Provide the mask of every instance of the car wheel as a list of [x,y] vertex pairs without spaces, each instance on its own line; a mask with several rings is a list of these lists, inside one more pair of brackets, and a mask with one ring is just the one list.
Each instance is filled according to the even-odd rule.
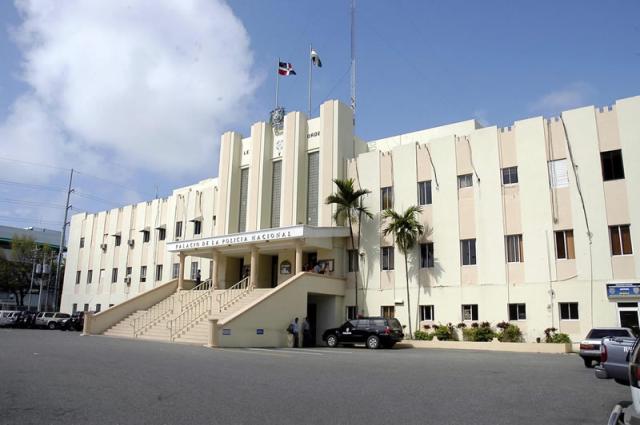
[[593,360],[589,358],[583,358],[584,364],[586,368],[592,368],[593,366]]
[[326,342],[328,347],[334,348],[335,347],[338,345],[338,341],[336,336],[334,335],[329,335]]
[[54,322],[50,322],[47,327],[51,330],[55,330],[56,328],[56,323]]
[[380,341],[378,337],[374,335],[372,335],[367,338],[366,344],[369,349],[375,349],[379,348],[380,344]]

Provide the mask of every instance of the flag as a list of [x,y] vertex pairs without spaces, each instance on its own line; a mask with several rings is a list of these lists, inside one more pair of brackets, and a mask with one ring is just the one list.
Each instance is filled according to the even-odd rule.
[[296,72],[295,72],[291,63],[281,62],[279,62],[278,74],[286,76],[291,75],[296,75]]
[[311,52],[311,60],[313,64],[314,65],[318,67],[322,67],[322,63],[320,58],[318,54],[315,50],[316,49],[312,49]]

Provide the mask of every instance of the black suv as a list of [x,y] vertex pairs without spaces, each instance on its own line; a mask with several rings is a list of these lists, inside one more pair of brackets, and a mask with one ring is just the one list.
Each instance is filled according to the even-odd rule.
[[66,319],[59,325],[62,330],[69,330],[82,331],[84,326],[84,311],[79,311],[72,314],[70,318]]
[[369,317],[365,318],[353,319],[346,322],[341,327],[326,330],[323,335],[322,338],[329,347],[334,347],[340,344],[353,344],[364,343],[369,349],[376,349],[381,347],[392,348],[397,342],[402,340],[404,336],[400,322],[394,318],[388,319],[381,317]]

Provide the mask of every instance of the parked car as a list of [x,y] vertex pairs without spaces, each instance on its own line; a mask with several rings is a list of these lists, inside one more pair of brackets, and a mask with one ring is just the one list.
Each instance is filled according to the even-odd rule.
[[9,311],[3,310],[5,311],[0,311],[0,326],[5,327],[10,327],[15,326],[18,317],[20,313],[21,312],[15,311]]
[[613,379],[618,383],[624,385],[629,385],[628,367],[629,365],[629,357],[637,339],[628,337],[606,337],[601,340],[600,349],[601,356],[600,359],[600,364],[595,367],[595,374],[597,378],[604,379]]
[[51,330],[58,328],[63,320],[71,317],[68,313],[52,312],[41,312],[36,316],[35,325],[39,327],[46,327]]
[[28,311],[21,311],[18,317],[16,324],[17,327],[22,328],[31,328],[35,326],[35,318],[37,313],[36,312]]
[[580,344],[580,351],[579,355],[583,359],[585,367],[589,368],[593,367],[593,362],[599,363],[600,359],[600,344],[603,337],[634,337],[632,330],[628,328],[620,328],[593,328],[587,335],[585,339]]
[[69,330],[82,331],[84,326],[84,311],[79,311],[71,314],[70,318],[63,320],[60,324],[60,329],[65,330]]
[[629,357],[629,365],[628,369],[631,397],[632,401],[623,401],[618,403],[613,409],[610,415],[608,425],[636,424],[640,424],[640,344],[636,343],[633,348]]
[[391,348],[398,342],[404,338],[402,327],[399,321],[394,318],[388,319],[381,317],[371,317],[350,320],[346,322],[338,328],[329,329],[324,332],[322,338],[330,348],[342,344],[364,344],[371,349],[376,349],[382,347]]

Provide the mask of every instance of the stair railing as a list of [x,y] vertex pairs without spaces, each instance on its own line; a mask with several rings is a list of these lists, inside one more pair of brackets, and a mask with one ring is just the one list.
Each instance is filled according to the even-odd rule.
[[180,301],[183,306],[189,303],[199,295],[196,291],[206,290],[210,290],[212,286],[212,279],[207,279],[196,286],[190,290],[180,291]]
[[217,294],[217,297],[219,312],[225,310],[236,301],[243,297],[250,292],[253,288],[249,282],[249,277],[246,277],[231,287],[225,290],[221,293]]
[[199,295],[188,303],[187,306],[183,306],[183,311],[175,317],[167,322],[167,327],[169,330],[170,336],[170,340],[173,341],[185,330],[198,321],[205,315],[209,315],[211,307],[210,295],[209,291]]
[[173,295],[172,295],[153,306],[143,314],[133,320],[131,324],[133,328],[133,336],[137,337],[159,321],[168,316],[174,311],[175,299]]

